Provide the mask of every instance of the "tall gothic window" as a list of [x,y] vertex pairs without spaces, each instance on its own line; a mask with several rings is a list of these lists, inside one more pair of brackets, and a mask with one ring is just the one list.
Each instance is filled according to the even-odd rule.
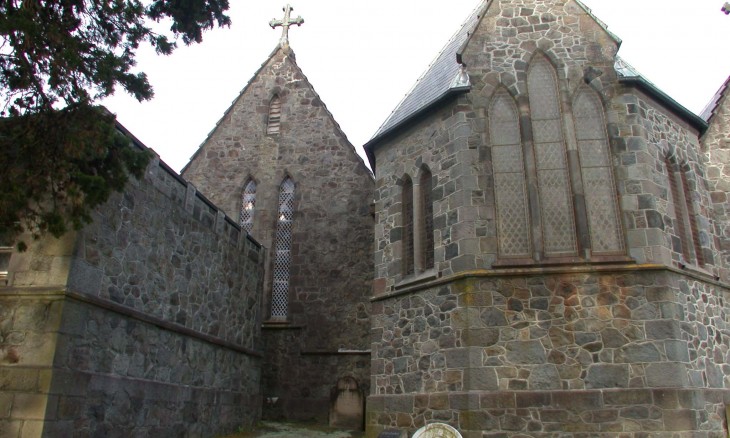
[[585,89],[578,93],[573,105],[573,109],[579,158],[585,195],[586,208],[591,239],[591,249],[594,254],[615,253],[623,249],[623,244],[616,200],[616,193],[611,166],[611,159],[608,144],[603,109],[600,99],[593,90]]
[[409,275],[414,273],[414,238],[413,205],[413,184],[411,178],[406,175],[403,182],[402,191],[402,228],[403,232],[402,241],[402,275]]
[[246,232],[250,234],[252,230],[254,213],[256,200],[256,182],[251,178],[244,187],[242,197],[242,201],[239,224]]
[[531,252],[531,245],[529,221],[529,213],[526,188],[526,179],[519,124],[519,114],[513,98],[507,93],[503,91],[496,95],[491,105],[489,113],[489,128],[494,178],[498,232],[498,247],[499,255],[503,257],[529,257]]
[[271,100],[269,106],[269,114],[267,124],[267,134],[271,135],[275,134],[279,134],[280,130],[281,106],[281,101],[278,95],[274,95]]
[[420,207],[419,212],[420,234],[419,239],[420,243],[421,269],[429,269],[434,267],[433,203],[432,194],[432,174],[425,166],[421,171],[419,182]]
[[547,256],[572,255],[577,253],[571,189],[568,171],[556,72],[553,66],[543,56],[538,56],[530,65],[527,78],[528,97],[530,106],[535,157],[537,171],[538,193],[541,217],[544,251]]
[[675,234],[679,241],[680,251],[684,263],[695,263],[699,266],[704,266],[704,256],[699,238],[699,231],[696,219],[696,214],[693,207],[687,179],[686,172],[679,163],[675,163],[672,159],[667,157],[665,160],[665,164],[667,171],[675,218]]
[[280,187],[279,198],[279,206],[274,247],[275,251],[274,258],[272,295],[272,307],[271,314],[272,318],[286,318],[288,311],[288,300],[291,259],[291,250],[294,194],[295,186],[291,178],[287,177],[282,183]]

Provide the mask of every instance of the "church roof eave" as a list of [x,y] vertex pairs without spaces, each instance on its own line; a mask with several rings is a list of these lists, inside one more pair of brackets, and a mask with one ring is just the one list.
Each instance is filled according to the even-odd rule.
[[368,158],[372,171],[376,172],[375,150],[384,140],[391,137],[405,128],[428,114],[432,110],[452,98],[467,92],[471,91],[471,86],[462,86],[448,89],[444,93],[429,104],[407,118],[402,120],[377,136],[373,138],[362,146]]
[[617,56],[615,62],[614,67],[618,76],[619,82],[630,86],[635,86],[643,91],[664,105],[676,115],[684,120],[697,130],[702,135],[707,129],[709,125],[706,120],[689,110],[663,91],[627,62],[621,58]]
[[454,88],[454,78],[461,74],[461,64],[458,55],[486,10],[493,0],[480,2],[461,27],[450,39],[405,96],[387,118],[367,144],[373,143],[396,127],[430,107],[435,102],[453,90],[458,91],[458,86]]
[[720,101],[727,95],[727,91],[730,86],[730,75],[723,83],[719,88],[715,94],[705,107],[700,113],[700,117],[704,120],[709,124],[714,116],[717,109],[720,104]]
[[608,25],[596,16],[589,7],[584,4],[581,0],[574,0],[576,4],[584,10],[584,12],[590,16],[606,33],[617,45],[617,48],[620,48],[622,42],[621,38],[609,30]]
[[[284,50],[278,42],[277,45],[266,59],[254,73],[244,87],[232,101],[230,105],[226,109],[221,117],[216,121],[215,125],[208,133],[203,141],[199,145],[197,149],[189,159],[188,163],[181,169],[180,174],[184,173],[190,165],[200,153],[204,145],[208,142],[219,126],[231,111],[238,100],[248,89],[260,73],[280,50]],[[289,52],[285,54],[295,59],[294,52],[289,49]]]

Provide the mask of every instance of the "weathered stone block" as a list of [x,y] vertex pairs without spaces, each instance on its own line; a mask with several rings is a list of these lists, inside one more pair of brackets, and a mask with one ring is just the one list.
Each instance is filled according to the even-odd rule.
[[688,386],[688,382],[687,369],[685,365],[680,363],[655,363],[647,365],[646,369],[646,378],[648,387],[660,388],[683,387]]
[[465,370],[464,375],[465,387],[471,390],[486,390],[495,391],[499,389],[499,385],[496,370],[493,368],[480,367],[482,368],[469,368]]
[[624,388],[628,387],[629,381],[629,365],[595,364],[588,367],[586,379],[586,388]]
[[546,354],[541,342],[537,341],[512,341],[506,343],[506,355],[509,362],[516,364],[541,364],[546,362]]
[[540,390],[561,389],[562,387],[559,373],[557,367],[552,364],[545,364],[543,365],[539,365],[532,368],[528,380],[528,385],[531,390]]

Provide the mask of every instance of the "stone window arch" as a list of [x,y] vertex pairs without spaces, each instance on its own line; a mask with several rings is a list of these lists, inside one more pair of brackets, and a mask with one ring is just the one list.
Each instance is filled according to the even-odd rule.
[[538,191],[538,198],[543,247],[546,256],[577,256],[577,244],[571,187],[568,166],[556,69],[541,53],[533,58],[528,69],[527,80],[528,96],[533,137],[533,147],[535,159]]
[[489,108],[489,131],[497,217],[498,253],[500,257],[529,257],[532,251],[531,244],[529,210],[527,191],[525,165],[519,123],[519,114],[517,106],[511,95],[505,90],[500,90],[493,98]]
[[701,267],[705,265],[704,253],[701,245],[699,229],[696,216],[697,216],[692,200],[687,174],[690,167],[685,163],[681,163],[673,156],[665,156],[665,166],[667,171],[668,185],[674,212],[674,234],[679,239],[680,253],[682,257],[680,264],[695,264]]
[[291,257],[292,235],[294,204],[295,185],[292,179],[287,176],[281,184],[279,191],[279,205],[276,226],[276,233],[274,243],[274,256],[271,315],[273,319],[285,319],[288,314],[288,303]]
[[246,232],[250,234],[252,230],[256,199],[256,190],[257,186],[255,181],[251,178],[249,178],[243,189],[239,224]]
[[414,261],[414,219],[413,215],[414,209],[413,182],[409,175],[405,175],[403,179],[402,190],[402,198],[401,202],[402,210],[402,258],[401,262],[402,266],[402,275],[405,276],[413,274],[415,270]]
[[276,93],[271,99],[269,105],[269,113],[267,123],[267,135],[275,135],[279,134],[280,130],[281,108],[281,99]]
[[585,196],[586,211],[590,236],[591,252],[595,254],[611,254],[623,251],[623,240],[618,210],[617,198],[602,102],[595,91],[584,87],[577,94],[573,103],[573,112],[580,168]]

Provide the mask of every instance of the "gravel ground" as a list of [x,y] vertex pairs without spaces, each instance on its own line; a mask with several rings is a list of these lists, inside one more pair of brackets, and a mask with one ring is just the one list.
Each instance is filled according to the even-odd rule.
[[306,438],[359,438],[364,437],[364,431],[349,431],[316,424],[296,423],[266,422],[259,422],[253,429],[244,431],[225,437],[226,438],[293,438],[297,437]]

